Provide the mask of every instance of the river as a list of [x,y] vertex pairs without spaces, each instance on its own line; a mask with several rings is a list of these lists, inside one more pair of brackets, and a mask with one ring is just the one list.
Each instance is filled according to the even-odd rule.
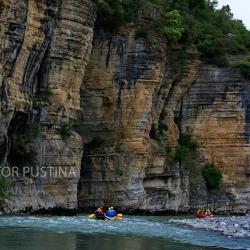
[[3,250],[103,250],[172,250],[185,250],[189,249],[193,250],[222,249],[250,249],[250,239],[246,238],[240,239],[227,237],[215,232],[206,231],[169,223],[169,219],[174,217],[149,217],[127,216],[122,220],[118,221],[101,221],[89,220],[86,215],[69,217],[59,216],[44,217],[40,216],[0,216],[0,249]]

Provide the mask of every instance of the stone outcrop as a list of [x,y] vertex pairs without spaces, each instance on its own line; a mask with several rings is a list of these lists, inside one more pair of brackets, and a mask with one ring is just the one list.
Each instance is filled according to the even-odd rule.
[[231,206],[231,210],[241,211],[245,211],[249,209],[250,200],[249,177],[249,106],[249,93],[250,95],[249,81],[243,78],[238,70],[234,70],[230,68],[221,68],[210,65],[202,65],[199,69],[197,78],[193,83],[182,102],[182,108],[180,118],[182,127],[191,127],[195,136],[200,141],[201,147],[202,161],[214,163],[219,166],[223,173],[226,190],[233,196],[235,201]]
[[[136,29],[134,24],[122,29],[115,37],[97,30],[94,40],[92,53],[81,90],[82,117],[79,126],[79,132],[87,144],[82,164],[82,175],[78,197],[80,208],[93,207],[99,204],[104,205],[112,202],[116,206],[139,208],[144,201],[145,192],[143,183],[149,148],[148,140],[152,122],[152,104],[154,96],[159,88],[164,75],[165,57],[164,47],[154,54],[149,51],[145,41],[136,38]],[[97,140],[99,138],[104,141],[98,148],[92,149],[93,140]]]
[[[116,35],[111,35],[100,30],[96,30],[90,62],[87,68],[85,80],[81,90],[82,111],[78,130],[86,144],[86,149],[82,163],[82,172],[78,194],[79,208],[85,208],[111,204],[133,210],[162,211],[185,211],[200,206],[209,206],[217,210],[226,210],[242,212],[249,210],[249,183],[246,140],[247,134],[247,101],[248,89],[247,81],[239,72],[232,69],[209,65],[201,62],[199,53],[194,49],[187,51],[189,58],[189,62],[185,62],[181,65],[176,64],[175,58],[168,56],[170,51],[148,50],[146,45],[142,51],[133,51],[144,41],[136,38],[134,28],[140,26],[136,23],[121,28]],[[177,145],[180,131],[184,131],[187,127],[191,128],[196,139],[201,144],[199,159],[201,165],[207,162],[217,164],[224,174],[224,187],[215,195],[207,191],[204,180],[200,180],[202,185],[190,195],[188,172],[171,159],[158,142],[150,137],[152,130],[157,129],[162,123],[168,128],[163,137],[164,143],[173,147]],[[139,58],[151,58],[142,63]],[[130,61],[135,53],[138,59]],[[218,104],[218,100],[222,100],[222,107]],[[99,140],[99,145],[92,146]],[[196,179],[203,179],[200,174]],[[154,74],[160,69],[159,75]],[[138,96],[138,90],[143,96]],[[165,48],[162,43],[160,49]],[[131,81],[131,75],[135,77]],[[243,104],[239,101],[244,99]],[[166,54],[161,58],[162,53]],[[234,178],[238,176],[239,180]]]
[[[57,209],[73,210],[112,205],[132,211],[140,210],[153,212],[170,211],[186,211],[201,203],[217,202],[217,209],[240,211],[249,210],[249,112],[248,102],[250,95],[249,82],[236,70],[205,64],[195,48],[185,51],[188,56],[188,61],[181,61],[177,54],[182,51],[178,47],[171,50],[164,39],[159,37],[157,46],[151,48],[147,41],[138,35],[138,31],[150,24],[159,17],[159,9],[155,6],[148,6],[140,10],[137,21],[121,26],[117,32],[111,33],[103,29],[98,22],[95,26],[96,1],[92,0],[55,0],[51,1],[21,0],[0,1],[0,143],[0,166],[14,165],[34,167],[47,173],[47,177],[25,175],[21,178],[13,174],[13,196],[5,205],[5,212],[35,211]],[[189,172],[172,158],[162,145],[176,147],[181,131],[190,126],[201,146],[199,156],[200,163],[210,162],[218,165],[224,174],[224,188],[216,197],[210,195],[202,181],[194,196],[190,191]],[[68,172],[73,171],[73,175],[57,177],[61,167]]]
[[[136,23],[122,27],[115,36],[100,29],[96,30],[90,62],[86,70],[85,78],[81,90],[82,111],[78,131],[87,145],[82,162],[82,174],[80,182],[78,197],[79,207],[85,209],[92,207],[111,204],[131,210],[148,210],[152,212],[169,210],[173,211],[184,210],[188,207],[189,191],[187,174],[169,157],[156,141],[150,138],[150,132],[153,126],[158,126],[163,111],[166,106],[165,100],[169,96],[174,80],[169,80],[170,68],[167,56],[167,48],[164,42],[156,49],[150,50],[148,45],[143,39],[137,38],[137,31],[142,27],[139,25],[149,22],[149,16],[146,9],[140,15]],[[185,70],[185,77],[189,74],[191,79],[186,82],[185,91],[193,79],[198,61],[194,55],[193,64]],[[95,142],[101,142],[96,148],[92,148]],[[154,14],[151,19],[157,18],[156,12],[149,12]],[[177,98],[176,105],[181,98]]]
[[[77,187],[80,174],[80,165],[83,148],[81,137],[73,131],[65,138],[60,130],[75,119],[80,108],[80,85],[83,80],[85,68],[91,51],[95,13],[95,1],[89,0],[66,0],[62,1],[10,0],[8,1],[0,1],[1,25],[0,47],[1,51],[0,66],[1,108],[1,132],[0,136],[1,160],[1,165],[5,166],[14,160],[14,156],[17,157],[17,166],[20,162],[20,155],[16,156],[16,147],[23,150],[22,158],[37,155],[35,163],[31,163],[29,159],[25,159],[25,164],[31,168],[35,165],[38,170],[44,168],[47,173],[46,177],[29,178],[31,176],[13,177],[13,195],[6,207],[6,211],[15,212],[28,210],[35,211],[45,209],[77,209]],[[26,144],[15,146],[23,133],[26,141],[30,124],[40,124],[39,134]],[[71,169],[75,174],[71,176],[58,176],[58,172],[61,167],[69,173]],[[52,167],[52,173],[48,172]]]

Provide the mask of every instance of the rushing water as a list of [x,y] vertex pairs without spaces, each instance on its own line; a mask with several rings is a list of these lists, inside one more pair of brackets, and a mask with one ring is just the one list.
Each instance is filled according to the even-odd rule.
[[120,221],[103,221],[89,220],[86,216],[64,217],[16,216],[0,217],[0,249],[3,250],[82,250],[169,250],[185,250],[190,249],[194,250],[219,249],[250,249],[250,239],[241,239],[229,238],[218,233],[205,231],[168,223],[170,217],[126,217]]

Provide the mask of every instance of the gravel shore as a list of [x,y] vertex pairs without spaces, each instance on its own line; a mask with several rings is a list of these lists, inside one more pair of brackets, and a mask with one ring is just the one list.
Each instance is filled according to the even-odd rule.
[[213,217],[202,219],[183,219],[179,220],[173,219],[169,221],[172,223],[176,223],[178,224],[190,226],[195,228],[199,228],[207,230],[211,230],[219,232],[230,237],[250,237],[250,215],[246,215],[248,216],[242,216],[220,217]]

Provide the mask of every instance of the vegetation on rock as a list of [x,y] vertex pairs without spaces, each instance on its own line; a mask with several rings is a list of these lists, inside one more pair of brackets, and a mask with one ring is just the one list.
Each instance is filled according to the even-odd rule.
[[196,157],[199,146],[198,142],[193,138],[191,131],[188,127],[184,132],[180,133],[179,142],[179,143],[175,149],[172,154],[174,159],[188,169],[192,169],[194,167],[198,164],[196,160],[197,157]]
[[159,124],[158,128],[159,136],[164,136],[164,134],[168,129],[168,127],[164,124]]
[[197,166],[196,156],[199,148],[199,144],[194,138],[192,134],[192,132],[190,128],[188,128],[184,131],[180,133],[178,144],[175,148],[173,148],[169,145],[164,142],[164,138],[166,131],[167,133],[168,127],[164,124],[159,124],[158,129],[156,129],[156,127],[153,123],[150,133],[151,138],[157,140],[159,144],[171,157],[182,165],[187,168],[192,169],[193,166]]
[[213,59],[221,65],[225,54],[247,54],[250,50],[250,33],[241,21],[233,19],[233,15],[228,5],[217,10],[218,1],[214,0],[134,0],[122,0],[118,1],[108,0],[100,0],[98,6],[98,19],[101,24],[114,30],[122,24],[133,20],[138,12],[138,9],[147,4],[153,4],[159,7],[161,14],[159,19],[145,30],[137,32],[138,34],[148,39],[151,44],[156,43],[157,38],[163,35],[167,37],[168,41],[173,42],[178,42],[186,47],[194,45],[209,58]]
[[73,126],[71,122],[67,122],[63,123],[59,129],[58,130],[58,131],[63,138],[67,138],[68,137],[72,134],[73,130]]
[[202,167],[200,163],[199,163],[197,159],[198,155],[198,151],[200,146],[193,136],[192,132],[190,128],[186,128],[186,130],[180,133],[179,139],[178,141],[178,145],[174,148],[164,142],[163,137],[167,130],[167,126],[161,123],[156,130],[155,125],[152,125],[151,134],[151,138],[157,140],[159,144],[165,151],[169,155],[183,167],[187,170],[189,174],[190,188],[194,190],[198,188],[200,184],[200,177],[204,179],[206,183],[206,185],[209,190],[218,188],[222,182],[222,173],[218,167],[212,164],[207,163]]
[[250,61],[246,61],[242,60],[243,61],[238,61],[233,63],[233,66],[240,69],[243,75],[248,79],[250,79]]
[[[159,20],[155,21],[150,27],[141,32],[141,35],[145,38],[149,39],[150,44],[151,46],[155,46],[158,37],[165,37],[170,42],[177,42],[182,36],[184,31],[183,20],[182,16],[178,10],[172,10],[170,11],[162,12],[161,16],[160,16]],[[138,32],[137,36],[139,36],[140,32]]]
[[193,190],[198,188],[199,187],[199,183],[197,179],[193,178],[190,178],[190,189],[192,189]]
[[9,178],[4,176],[3,175],[1,171],[0,176],[0,205],[2,205],[5,201],[5,200],[9,198],[11,194],[10,190],[11,186],[11,182]]
[[117,1],[111,0],[100,0],[98,3],[98,19],[97,19],[103,26],[104,27],[112,30],[112,31],[116,30],[119,26],[125,23],[132,21],[136,16],[139,8],[144,5],[147,1],[145,0],[121,0]]
[[217,189],[220,185],[222,182],[223,177],[222,174],[221,170],[216,166],[213,164],[205,164],[203,167],[202,173],[204,178],[206,182],[207,188],[210,189]]

